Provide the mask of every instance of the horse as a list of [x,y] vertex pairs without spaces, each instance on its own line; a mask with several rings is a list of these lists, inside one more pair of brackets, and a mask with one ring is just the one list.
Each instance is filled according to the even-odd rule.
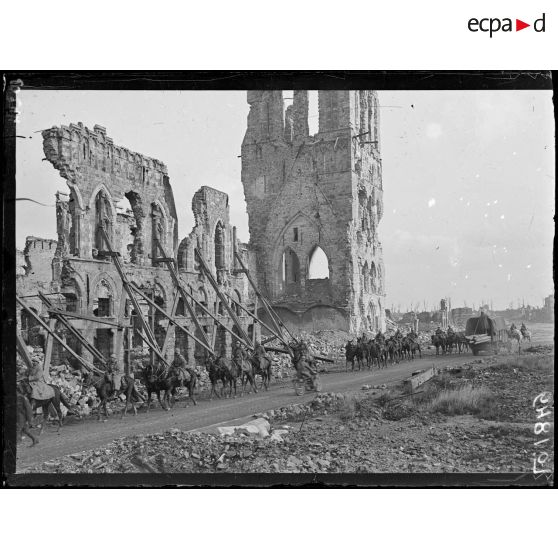
[[262,376],[262,385],[266,391],[270,388],[269,387],[271,381],[272,371],[272,362],[270,358],[262,356],[258,357],[258,356],[254,354],[251,360],[254,372]]
[[437,357],[440,353],[440,349],[442,350],[442,354],[446,354],[446,339],[444,335],[442,334],[436,334],[431,336],[432,344],[435,346],[436,350]]
[[[153,365],[149,364],[142,371],[143,380],[148,394],[147,401],[147,409],[146,411],[148,414],[151,406],[151,397],[153,393],[156,393],[158,401],[162,408],[168,411],[171,406],[166,402],[170,400],[170,393],[173,387],[171,382],[168,381],[165,377],[166,371],[164,370],[156,371]],[[162,401],[160,395],[161,391],[164,392]]]
[[457,338],[456,333],[452,332],[447,334],[446,339],[446,350],[450,355],[452,352],[453,346],[455,345],[457,349]]
[[528,343],[531,343],[531,332],[526,327],[525,329],[521,329],[522,340],[526,340],[530,342]]
[[26,397],[22,393],[17,393],[17,437],[18,441],[22,441],[24,433],[26,435],[32,440],[31,448],[32,447],[40,442],[30,431],[33,425],[33,411],[31,405]]
[[358,343],[354,344],[350,341],[345,345],[346,367],[346,372],[347,370],[348,362],[351,362],[352,367],[352,371],[354,371],[354,361],[356,357],[358,363],[360,372],[362,364],[363,358],[363,347]]
[[401,341],[401,353],[403,357],[404,358],[408,360],[412,359],[411,348],[411,341],[408,337],[404,337]]
[[59,387],[53,384],[47,384],[53,389],[54,393],[53,397],[46,399],[36,399],[32,397],[32,388],[30,384],[27,380],[20,381],[20,388],[24,396],[26,396],[31,405],[33,412],[41,406],[42,412],[42,420],[39,428],[42,429],[49,415],[49,410],[52,406],[57,414],[58,424],[58,432],[63,423],[63,415],[60,406],[60,402],[67,408],[69,413],[75,414],[71,404],[66,400]]
[[468,340],[467,339],[464,332],[458,332],[455,334],[456,338],[456,344],[459,353],[462,353],[462,351],[468,352],[469,350]]
[[[114,389],[112,382],[108,381],[104,374],[89,372],[84,373],[85,380],[84,387],[94,387],[100,400],[98,408],[98,421],[101,421],[101,411],[103,408],[105,415],[105,420],[109,419],[108,418],[107,403],[109,399],[116,395],[119,391]],[[124,391],[126,398],[125,406],[121,416],[121,420],[127,414],[128,406],[131,405],[135,416],[137,415],[137,410],[134,404],[134,397],[137,393],[133,380],[130,382],[126,381]]]
[[[210,355],[208,355],[206,359],[205,365],[208,372],[209,378],[211,385],[211,389],[209,398],[211,401],[214,393],[219,399],[223,394],[226,384],[225,370],[219,361],[221,357],[217,358],[217,359]],[[221,394],[217,393],[216,386],[219,381],[223,382],[222,383],[221,391],[220,389]]]
[[186,372],[188,372],[189,378],[188,380],[181,379],[175,374],[171,371],[169,378],[172,382],[172,386],[170,394],[170,399],[173,399],[177,392],[178,388],[184,387],[184,388],[188,389],[188,394],[194,405],[197,405],[197,402],[195,398],[195,393],[197,385],[198,378],[195,370],[186,367]]
[[386,360],[383,353],[383,347],[378,343],[371,339],[368,343],[367,351],[368,367],[370,368],[374,363],[375,360],[380,369],[383,361],[384,367],[387,365]]
[[247,383],[249,383],[255,393],[257,393],[257,388],[255,378],[257,371],[251,359],[250,358],[246,358],[237,353],[232,360],[232,365],[231,376],[229,382],[233,380],[233,372],[237,375],[234,379],[235,391],[235,398],[236,396],[236,377],[240,377],[242,387],[241,396],[244,395]]
[[518,353],[520,356],[521,352],[521,346],[522,336],[518,329],[510,329],[509,334],[510,341],[511,340],[515,339],[517,341],[518,345]]
[[390,337],[386,342],[386,347],[389,358],[392,364],[394,363],[398,363],[401,355],[401,347],[398,341],[394,337]]

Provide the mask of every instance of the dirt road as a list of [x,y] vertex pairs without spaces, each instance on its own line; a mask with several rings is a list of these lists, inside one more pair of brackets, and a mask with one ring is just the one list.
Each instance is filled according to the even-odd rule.
[[[300,403],[311,400],[315,394],[311,393],[301,397],[296,396],[289,379],[275,381],[269,391],[233,399],[214,400],[200,399],[195,407],[189,401],[186,409],[184,401],[179,402],[172,411],[166,412],[158,407],[147,413],[143,410],[135,417],[131,414],[122,420],[117,416],[111,416],[107,422],[98,422],[91,417],[80,422],[70,418],[58,433],[51,425],[40,437],[40,444],[32,449],[28,447],[28,439],[18,446],[17,471],[66,455],[97,448],[121,437],[157,433],[173,428],[179,428],[183,430],[194,430],[225,422],[229,423],[237,419],[249,418],[251,415],[294,403]],[[364,369],[360,372],[346,373],[338,369],[322,375],[323,391],[338,392],[357,390],[364,384],[390,384],[409,377],[413,371],[433,366],[441,367],[469,361],[475,358],[470,354],[450,355],[438,357],[429,356],[389,367],[381,371]]]

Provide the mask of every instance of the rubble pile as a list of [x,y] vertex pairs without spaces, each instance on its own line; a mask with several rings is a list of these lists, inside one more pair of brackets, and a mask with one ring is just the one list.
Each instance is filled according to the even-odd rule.
[[[301,472],[305,473],[346,472],[526,472],[532,471],[533,433],[533,426],[536,416],[532,406],[533,395],[553,388],[553,356],[533,355],[517,358],[508,356],[489,361],[479,359],[466,366],[445,370],[451,384],[471,380],[497,394],[497,418],[488,420],[469,414],[450,416],[410,403],[411,398],[401,399],[403,411],[394,418],[395,393],[386,391],[378,398],[362,392],[359,397],[335,393],[320,394],[307,404],[291,405],[258,415],[256,421],[266,428],[235,428],[222,434],[186,432],[176,429],[160,434],[124,438],[100,449],[72,455],[31,468],[24,472],[72,472],[89,473],[110,472],[191,473],[236,472]],[[551,456],[545,465],[553,469],[553,445],[544,449]]]

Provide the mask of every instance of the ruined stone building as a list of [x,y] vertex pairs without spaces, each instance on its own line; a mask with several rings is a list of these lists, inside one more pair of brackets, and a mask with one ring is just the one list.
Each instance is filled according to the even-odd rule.
[[[196,334],[191,318],[187,317],[183,300],[175,296],[176,291],[166,264],[155,261],[161,254],[156,253],[154,239],[159,238],[168,256],[177,256],[179,274],[191,294],[212,312],[221,316],[224,323],[234,331],[235,327],[212,288],[194,263],[194,248],[199,248],[221,287],[233,300],[232,305],[245,329],[253,329],[253,323],[235,302],[245,303],[250,299],[246,275],[234,273],[233,242],[247,262],[246,247],[236,242],[235,230],[229,222],[229,204],[227,194],[205,186],[197,191],[191,203],[196,222],[191,234],[179,243],[175,203],[167,171],[164,163],[116,145],[103,127],[97,125],[91,130],[79,123],[48,129],[43,132],[43,147],[46,158],[66,180],[70,194],[56,194],[57,241],[28,237],[25,250],[18,254],[17,292],[26,297],[30,307],[46,316],[46,312],[36,292],[51,293],[49,297],[58,307],[77,314],[95,316],[99,321],[78,320],[73,322],[77,329],[106,356],[114,352],[122,360],[129,350],[144,345],[140,335],[122,327],[124,320],[138,320],[123,288],[121,279],[110,257],[103,253],[108,249],[100,230],[101,224],[105,226],[113,249],[121,254],[127,278],[170,314],[174,308],[184,327]],[[179,329],[168,327],[168,318],[141,300],[142,311],[154,328],[156,338],[169,357],[177,346],[192,363],[203,358],[203,349]],[[230,354],[232,336],[222,326],[214,327],[214,320],[197,307],[199,322],[219,353]],[[25,341],[42,345],[45,332],[38,327],[33,317],[23,310],[18,318]],[[91,358],[68,334],[67,341],[82,357]],[[126,198],[131,209],[121,207]],[[55,362],[62,355],[52,355]]]
[[[355,333],[384,329],[384,273],[378,225],[383,214],[378,99],[374,91],[319,91],[319,132],[309,135],[308,91],[294,91],[293,103],[284,110],[282,91],[250,91],[247,129],[242,146],[242,177],[249,219],[250,245],[239,244],[229,218],[229,199],[225,193],[203,185],[191,200],[196,224],[190,234],[179,242],[176,209],[167,169],[162,162],[114,144],[104,127],[97,125],[91,130],[80,123],[43,130],[43,149],[47,160],[57,169],[69,188],[69,194],[56,193],[57,240],[28,237],[25,249],[17,254],[17,291],[43,318],[49,315],[36,293],[47,293],[54,305],[78,316],[93,316],[96,321],[75,319],[71,322],[105,357],[113,353],[129,364],[128,354],[145,345],[140,334],[125,324],[140,325],[100,230],[106,229],[112,249],[121,254],[126,278],[166,311],[181,316],[180,324],[199,337],[164,263],[159,262],[154,239],[158,238],[168,256],[176,257],[180,276],[190,293],[234,331],[236,327],[198,266],[193,253],[198,247],[248,334],[260,336],[260,329],[237,302],[253,310],[255,298],[246,276],[236,269],[233,246],[289,329],[299,331],[342,329]],[[181,330],[171,325],[163,314],[142,300],[139,306],[168,357],[178,347],[192,365],[203,360],[204,350]],[[231,334],[197,307],[199,322],[218,353],[231,354]],[[26,310],[19,312],[18,321],[24,339],[32,345],[44,345],[46,332]],[[63,328],[60,333],[83,358],[92,358]],[[54,343],[53,363],[65,357],[62,347]],[[313,267],[313,260],[321,256],[324,266]],[[260,319],[268,318],[259,306]]]
[[[258,284],[288,327],[297,330],[345,329],[354,332],[384,329],[384,270],[381,244],[378,237],[378,225],[383,213],[382,171],[380,149],[378,97],[375,91],[318,91],[319,132],[309,136],[308,91],[294,91],[293,103],[284,110],[282,91],[249,91],[247,97],[250,108],[247,128],[242,147],[242,177],[249,219],[250,247],[256,255]],[[321,273],[314,273],[312,262],[317,255],[328,262]]]

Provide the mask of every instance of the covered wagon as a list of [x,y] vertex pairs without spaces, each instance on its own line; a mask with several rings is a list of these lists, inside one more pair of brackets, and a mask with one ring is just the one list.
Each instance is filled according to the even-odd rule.
[[485,313],[477,317],[469,318],[466,323],[465,335],[474,355],[478,354],[482,351],[496,350],[503,343],[507,341],[507,327],[504,319],[500,317],[489,318]]

